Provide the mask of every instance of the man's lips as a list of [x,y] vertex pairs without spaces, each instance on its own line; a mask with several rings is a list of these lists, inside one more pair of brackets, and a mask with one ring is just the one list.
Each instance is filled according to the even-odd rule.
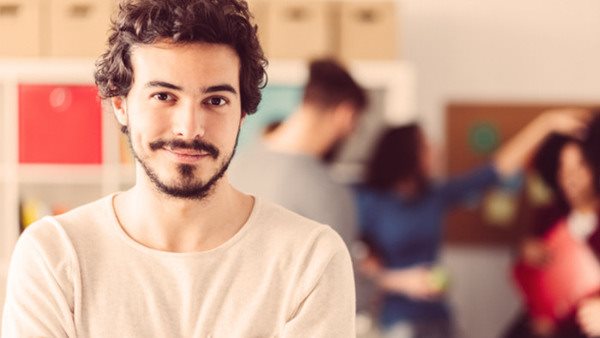
[[208,153],[204,151],[200,151],[192,149],[184,149],[178,148],[174,149],[168,148],[163,148],[166,150],[176,155],[183,156],[197,157],[210,155]]

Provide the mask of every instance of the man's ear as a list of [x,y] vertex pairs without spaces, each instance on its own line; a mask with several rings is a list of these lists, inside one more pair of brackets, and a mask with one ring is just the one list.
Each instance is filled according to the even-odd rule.
[[116,118],[120,125],[125,127],[128,126],[128,117],[127,110],[126,101],[125,97],[121,96],[117,96],[110,98],[111,104]]
[[340,126],[344,133],[350,133],[355,127],[357,120],[357,113],[355,107],[351,103],[343,102],[335,107],[334,116],[336,123]]

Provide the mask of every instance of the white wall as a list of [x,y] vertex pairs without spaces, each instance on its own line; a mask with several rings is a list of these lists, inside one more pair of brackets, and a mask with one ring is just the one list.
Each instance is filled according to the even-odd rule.
[[[444,143],[444,107],[450,101],[457,100],[547,102],[600,102],[600,0],[454,0],[450,1],[428,0],[398,0],[400,15],[400,41],[403,58],[413,63],[417,71],[417,105],[422,123],[434,142]],[[518,299],[507,277],[511,254],[505,249],[449,248],[445,249],[443,257],[453,275],[453,286],[451,297],[463,337],[472,338],[497,337],[518,306]]]
[[426,125],[431,134],[443,139],[443,109],[446,101],[459,99],[547,101],[600,101],[600,2],[596,0],[487,0],[483,1],[467,0],[438,1],[433,0],[402,0],[399,5],[402,56],[416,65],[418,73],[418,102]]

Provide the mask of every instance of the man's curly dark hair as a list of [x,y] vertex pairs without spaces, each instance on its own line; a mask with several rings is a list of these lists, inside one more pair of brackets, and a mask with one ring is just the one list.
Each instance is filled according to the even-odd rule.
[[240,75],[241,107],[244,114],[254,114],[261,99],[261,89],[267,84],[266,70],[267,62],[257,37],[257,26],[252,23],[252,16],[245,1],[241,0],[125,0],[120,3],[118,14],[112,22],[108,42],[108,48],[97,61],[94,76],[102,98],[125,96],[129,93],[133,79],[133,71],[131,61],[131,47],[138,44],[151,44],[163,39],[182,44],[200,42],[228,45],[236,51],[240,61]]

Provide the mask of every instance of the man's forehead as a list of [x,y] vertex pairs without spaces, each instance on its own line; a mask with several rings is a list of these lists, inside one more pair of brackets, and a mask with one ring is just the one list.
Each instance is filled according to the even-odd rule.
[[162,41],[157,43],[134,46],[131,51],[131,58],[134,82],[143,83],[154,81],[162,81],[172,83],[179,86],[183,86],[182,81],[192,83],[196,86],[212,86],[216,84],[228,83],[236,88],[239,86],[239,80],[240,64],[238,55],[230,46],[221,44],[195,43],[171,43]]
[[[131,47],[130,55],[133,61],[151,60],[162,61],[165,59],[176,59],[181,62],[191,61],[200,67],[204,65],[221,66],[226,66],[231,69],[239,69],[239,57],[234,49],[230,45],[199,42],[183,43],[171,43],[163,41],[150,44],[138,44]],[[166,64],[162,66],[167,69],[169,66],[176,66],[180,64]],[[232,60],[237,61],[232,63]]]

